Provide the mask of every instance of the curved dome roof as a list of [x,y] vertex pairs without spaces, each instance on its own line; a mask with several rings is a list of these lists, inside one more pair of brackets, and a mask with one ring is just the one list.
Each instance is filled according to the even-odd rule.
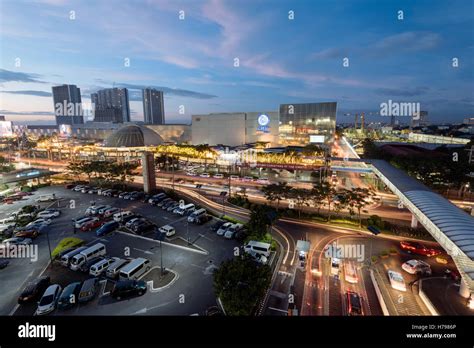
[[150,129],[142,126],[136,125],[127,125],[122,127],[116,131],[105,140],[105,147],[139,147],[160,145],[164,142],[163,138],[157,133]]

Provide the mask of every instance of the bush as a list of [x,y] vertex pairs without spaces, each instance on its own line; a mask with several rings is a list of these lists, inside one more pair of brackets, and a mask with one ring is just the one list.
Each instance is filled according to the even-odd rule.
[[389,252],[387,250],[383,250],[380,254],[381,257],[387,257],[389,256]]
[[389,250],[390,254],[394,255],[399,253],[398,252],[398,251],[396,247],[391,247]]
[[75,237],[69,237],[61,240],[52,252],[52,258],[54,259],[63,251],[69,248],[75,247],[83,244],[84,242],[83,240]]
[[379,257],[375,255],[371,256],[371,259],[372,263],[376,263],[378,261]]
[[384,229],[385,227],[385,222],[382,220],[380,216],[376,215],[371,215],[367,220],[367,225],[371,225],[379,228],[380,229]]
[[0,191],[4,191],[8,189],[10,187],[6,184],[0,184]]
[[21,191],[24,192],[32,192],[33,190],[33,188],[28,186],[23,186],[22,188],[21,186]]
[[229,216],[225,215],[221,218],[224,220],[231,222],[235,224],[235,223],[239,223],[245,225],[245,222],[243,222],[239,220]]

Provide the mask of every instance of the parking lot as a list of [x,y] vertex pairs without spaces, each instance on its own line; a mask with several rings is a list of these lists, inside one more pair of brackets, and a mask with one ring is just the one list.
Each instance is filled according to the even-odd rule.
[[[46,231],[49,235],[51,248],[55,247],[60,240],[66,237],[79,237],[91,245],[101,241],[106,247],[107,256],[113,257],[130,258],[142,257],[150,260],[152,268],[159,267],[162,258],[164,267],[175,274],[173,281],[161,289],[151,283],[145,295],[120,301],[114,300],[108,294],[113,285],[111,281],[101,277],[98,296],[92,301],[64,311],[57,310],[52,314],[71,315],[111,315],[120,314],[187,315],[204,312],[208,307],[217,304],[212,287],[212,272],[222,261],[233,256],[234,248],[240,243],[216,235],[210,228],[214,221],[199,225],[188,223],[186,218],[141,201],[133,201],[78,192],[55,186],[41,189],[32,196],[11,205],[2,205],[0,209],[1,219],[23,205],[31,204],[35,196],[54,192],[61,200],[53,205],[59,206],[62,214],[52,222],[34,242],[38,247],[38,259],[35,263],[25,259],[11,259],[9,265],[1,271],[2,279],[0,291],[5,295],[1,297],[0,314],[33,315],[37,304],[16,305],[16,299],[27,281],[35,278],[42,274],[50,276],[52,284],[57,283],[63,287],[72,282],[82,281],[90,277],[88,274],[68,269],[55,262],[43,272],[49,261]],[[160,249],[160,241],[153,239],[157,236],[154,228],[139,235],[134,234],[128,229],[121,227],[116,231],[100,237],[96,236],[94,230],[85,232],[73,228],[72,219],[83,216],[86,209],[90,205],[93,200],[96,206],[104,204],[119,208],[123,211],[130,210],[149,220],[157,226],[170,225],[177,231],[174,235],[166,238]]]

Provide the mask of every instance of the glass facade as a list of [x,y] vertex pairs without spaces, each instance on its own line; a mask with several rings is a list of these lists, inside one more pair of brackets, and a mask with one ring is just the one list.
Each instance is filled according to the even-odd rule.
[[326,102],[322,103],[285,104],[280,105],[279,143],[284,146],[293,145],[303,146],[312,143],[310,142],[319,143],[322,141],[326,144],[333,140],[336,126],[336,120],[337,102]]

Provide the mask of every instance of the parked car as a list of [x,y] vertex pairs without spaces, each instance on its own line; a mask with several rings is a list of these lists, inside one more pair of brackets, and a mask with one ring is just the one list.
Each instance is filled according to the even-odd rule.
[[148,202],[153,205],[155,205],[157,204],[162,200],[168,197],[167,196],[167,195],[163,193],[159,193],[151,197]]
[[122,199],[124,198],[124,196],[129,194],[130,193],[125,191],[120,193],[119,193],[118,197]]
[[26,286],[21,293],[18,298],[18,303],[21,304],[38,301],[37,300],[41,297],[45,291],[50,285],[50,277],[46,276],[42,276],[44,277],[40,277],[29,283]]
[[78,192],[82,191],[82,190],[84,187],[84,185],[76,185],[72,190],[76,192]]
[[120,211],[114,214],[113,217],[114,221],[118,222],[122,222],[125,217],[133,215],[135,214],[131,211],[127,211],[127,210],[125,211]]
[[132,218],[125,223],[125,227],[130,228],[139,220],[143,218],[141,217],[137,217],[139,216]]
[[155,226],[153,223],[145,219],[143,219],[138,221],[133,225],[132,226],[132,230],[136,233],[141,234],[146,231],[153,229]]
[[111,258],[106,258],[92,265],[89,270],[89,274],[92,276],[96,276],[97,277],[104,273],[111,264],[117,260],[119,259],[115,257]]
[[89,186],[83,186],[81,190],[79,191],[82,193],[86,193],[92,188]]
[[159,232],[164,233],[166,236],[167,237],[173,236],[176,233],[175,228],[169,225],[165,225],[159,228]]
[[67,285],[63,290],[58,300],[58,301],[57,305],[58,309],[64,310],[69,309],[75,306],[78,302],[78,298],[80,290],[82,286],[82,282],[74,282],[72,283]]
[[42,211],[37,214],[37,217],[40,218],[49,219],[58,217],[61,215],[61,211],[57,209],[47,209],[43,211]]
[[129,199],[134,201],[135,200],[139,200],[143,199],[143,198],[145,195],[145,193],[140,191],[136,192],[135,192],[130,195]]
[[223,224],[217,231],[217,235],[222,236],[223,236],[228,229],[233,225],[231,222],[227,222]]
[[50,219],[43,218],[39,218],[32,221],[26,225],[28,227],[38,225],[48,225],[53,221]]
[[410,274],[425,275],[431,275],[432,272],[429,264],[421,260],[410,260],[402,264],[402,269],[408,273]]
[[15,238],[16,237],[28,239],[33,239],[37,238],[40,232],[39,228],[36,227],[38,226],[25,226],[25,227],[17,229],[14,233]]
[[128,297],[135,295],[142,296],[147,290],[147,285],[145,281],[139,280],[121,280],[116,282],[113,289],[112,288],[111,296],[116,299],[119,300],[123,298]]
[[62,289],[60,285],[55,284],[49,286],[44,293],[38,303],[38,306],[35,315],[44,315],[54,311]]
[[96,263],[100,261],[105,260],[106,258],[102,256],[96,256],[98,257],[94,257],[83,263],[79,268],[80,271],[85,273],[89,273],[90,267]]
[[76,227],[74,228],[80,229],[86,224],[91,221],[96,220],[94,221],[98,221],[100,220],[96,217],[86,217],[88,218],[83,218],[79,220],[76,221],[74,225]]
[[236,224],[234,224],[227,229],[224,235],[225,238],[228,239],[232,239],[236,236],[234,235],[243,228],[243,225],[238,223]]
[[388,277],[391,285],[393,289],[394,289],[405,292],[406,290],[406,285],[403,276],[398,272],[390,270],[388,270]]
[[201,176],[199,177],[206,178],[210,178],[210,174],[208,173],[203,173],[199,175]]
[[91,206],[90,206],[86,209],[85,214],[87,216],[94,215],[98,214],[98,210],[103,208],[107,206],[105,205],[93,205]]
[[85,303],[90,301],[93,300],[96,295],[98,291],[98,278],[90,278],[83,282],[81,289],[79,293],[78,300],[79,303]]
[[120,212],[120,209],[115,207],[111,207],[113,208],[110,208],[104,211],[103,216],[106,218],[111,217],[115,214]]
[[122,218],[121,224],[125,224],[132,220],[137,218],[141,218],[142,216],[138,214],[134,213],[132,215],[124,216],[126,217]]
[[437,249],[428,247],[422,244],[423,243],[408,241],[401,241],[400,244],[401,249],[402,249],[410,253],[426,256],[431,257],[431,256],[435,256],[441,254],[441,251]]
[[156,204],[157,207],[161,207],[168,202],[173,201],[171,198],[166,198],[160,201],[160,202]]
[[89,189],[88,194],[97,194],[99,190],[100,189],[96,187],[92,187],[94,188]]
[[92,219],[85,222],[80,229],[80,230],[84,232],[86,231],[90,231],[101,226],[102,226],[103,222],[98,219]]
[[102,215],[100,216],[104,215],[104,213],[108,210],[112,208],[110,205],[107,205],[97,210],[97,214]]
[[2,244],[5,245],[28,245],[32,244],[32,240],[30,238],[18,237],[14,237],[12,238],[6,239],[2,241]]
[[178,202],[175,202],[177,201],[171,200],[169,201],[164,204],[163,204],[161,208],[164,210],[166,210],[172,205]]
[[176,208],[179,208],[179,203],[177,202],[172,202],[174,203],[170,204],[166,210],[169,212],[173,212]]
[[222,220],[217,220],[216,223],[214,223],[211,227],[211,231],[213,232],[217,232],[221,226],[226,222]]
[[115,258],[115,261],[109,265],[106,271],[106,275],[108,278],[115,279],[118,277],[120,269],[130,262],[132,260],[128,259],[125,259]]
[[110,221],[101,226],[96,232],[96,236],[98,236],[99,237],[112,232],[117,229],[120,225],[118,222],[114,221]]
[[224,177],[224,175],[219,173],[218,174],[214,174],[213,177],[213,178],[218,179],[223,179]]

